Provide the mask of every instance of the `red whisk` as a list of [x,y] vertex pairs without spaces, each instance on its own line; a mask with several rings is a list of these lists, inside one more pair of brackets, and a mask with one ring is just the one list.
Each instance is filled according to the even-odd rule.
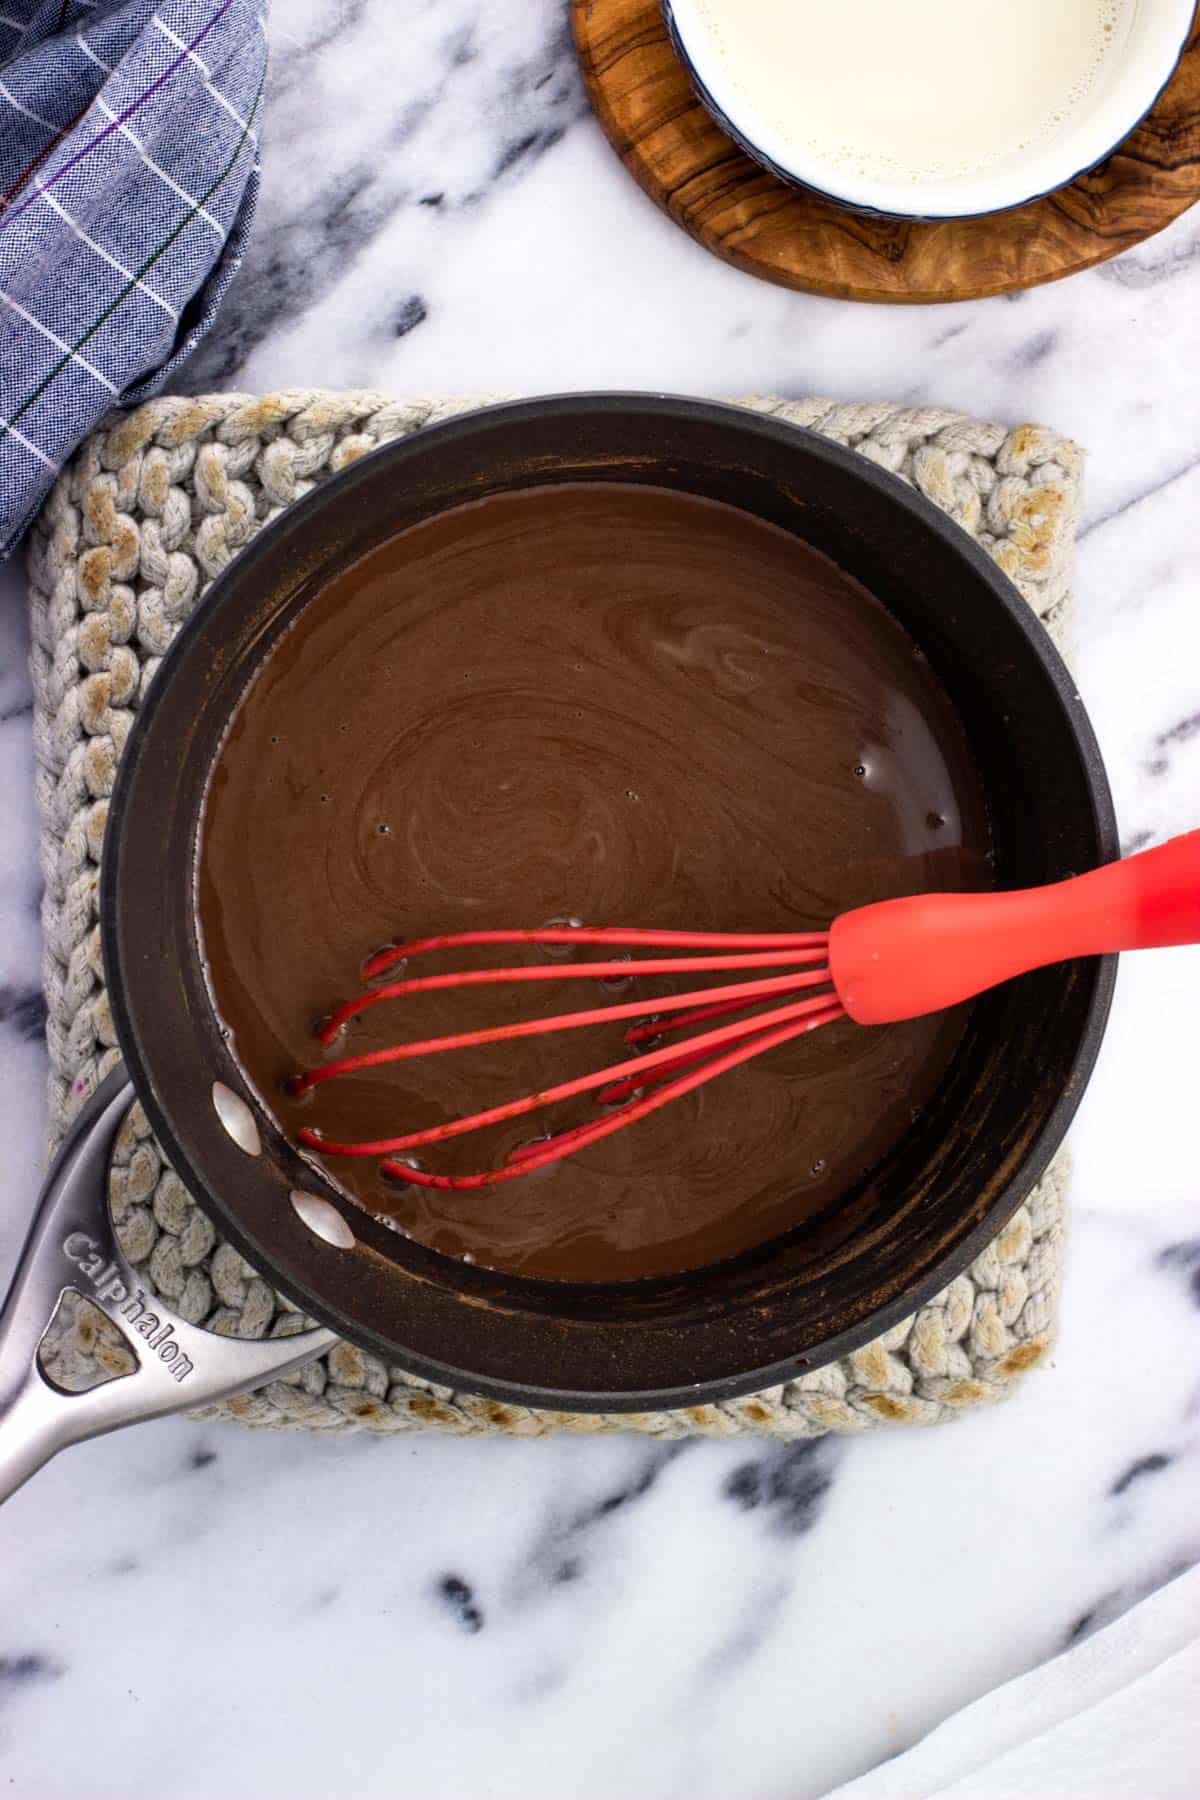
[[[372,988],[344,1003],[318,1029],[323,1044],[333,1043],[350,1019],[369,1008],[419,992],[500,983],[621,979],[634,975],[727,974],[742,977],[716,987],[655,999],[650,1020],[644,999],[391,1046],[325,1063],[293,1078],[290,1091],[302,1094],[340,1076],[390,1063],[467,1047],[618,1021],[633,1021],[623,1034],[626,1046],[673,1038],[603,1069],[441,1125],[369,1142],[334,1142],[312,1127],[300,1132],[302,1142],[326,1155],[384,1157],[383,1170],[420,1186],[473,1189],[515,1179],[599,1141],[755,1056],[843,1017],[865,1026],[895,1022],[942,1010],[1023,973],[1073,957],[1200,942],[1200,829],[1109,866],[1047,887],[1004,893],[922,895],[877,903],[840,915],[827,933],[739,934],[562,926],[533,930],[490,930],[422,938],[381,951],[364,966],[368,981],[426,952],[484,945],[582,945],[671,953],[542,966],[483,969],[410,977]],[[590,1092],[616,1109],[587,1124],[521,1146],[501,1168],[463,1175],[435,1175],[399,1159],[402,1154]],[[703,1026],[695,1036],[676,1035]]]

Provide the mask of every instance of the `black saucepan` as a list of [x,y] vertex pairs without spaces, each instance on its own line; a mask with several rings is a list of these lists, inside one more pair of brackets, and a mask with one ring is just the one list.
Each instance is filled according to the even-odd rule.
[[306,1312],[391,1361],[452,1387],[553,1409],[638,1410],[709,1402],[767,1386],[851,1350],[915,1309],[965,1267],[1028,1194],[1063,1137],[1097,1056],[1114,982],[1114,959],[1048,968],[977,1002],[965,1042],[935,1100],[896,1150],[829,1213],[748,1255],[671,1279],[589,1286],[528,1280],[461,1264],[390,1232],[327,1187],[354,1243],[344,1248],[311,1230],[288,1196],[320,1182],[261,1115],[262,1154],[249,1156],[223,1127],[212,1100],[214,1080],[247,1091],[209,1006],[197,944],[192,880],[199,812],[209,766],[238,698],[278,637],[323,581],[389,534],[463,500],[546,480],[619,480],[671,486],[737,505],[819,547],[881,599],[926,653],[967,725],[992,809],[998,885],[1037,885],[1115,858],[1119,848],[1104,766],[1074,684],[1043,629],[988,555],[917,492],[837,444],[741,409],[686,399],[605,394],[535,400],[476,413],[383,448],[329,481],[266,528],[220,577],[162,666],[127,744],[109,815],[102,883],[103,954],[119,1043],[136,1090],[170,1159],[219,1230]]

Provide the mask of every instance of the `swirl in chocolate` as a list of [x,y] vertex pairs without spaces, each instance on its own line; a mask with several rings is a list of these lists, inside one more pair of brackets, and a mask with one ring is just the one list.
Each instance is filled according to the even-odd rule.
[[[616,482],[527,488],[456,509],[401,534],[322,587],[270,655],[239,707],[208,784],[198,864],[199,925],[214,1003],[247,1077],[287,1135],[308,1124],[337,1139],[376,1139],[437,1123],[602,1066],[628,1055],[613,1025],[407,1062],[332,1080],[302,1101],[287,1096],[285,1078],[317,1057],[313,1021],[360,987],[363,957],[397,937],[551,921],[743,931],[823,929],[843,909],[906,892],[986,886],[988,837],[983,797],[959,721],[922,655],[883,607],[821,554],[754,516],[684,493]],[[440,1252],[531,1276],[615,1281],[684,1270],[760,1244],[839,1201],[901,1136],[944,1075],[964,1030],[961,1014],[878,1030],[838,1023],[763,1056],[579,1155],[501,1189],[450,1193],[388,1183],[374,1161],[327,1160],[328,1173],[361,1204]],[[334,1055],[607,1001],[611,994],[558,983],[422,995],[372,1008],[355,1020]],[[447,1171],[488,1167],[546,1127],[537,1115],[421,1153]],[[595,1116],[587,1097],[554,1115],[555,1130]],[[654,999],[680,983],[645,979],[620,994]]]

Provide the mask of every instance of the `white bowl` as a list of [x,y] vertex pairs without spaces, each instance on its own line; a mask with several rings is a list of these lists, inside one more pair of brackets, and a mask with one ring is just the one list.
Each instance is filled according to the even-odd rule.
[[[920,219],[971,217],[1016,207],[1065,186],[1111,154],[1147,114],[1173,74],[1186,47],[1198,0],[1130,0],[1120,19],[1121,39],[1109,54],[1093,86],[1059,128],[971,170],[932,177],[863,169],[841,151],[812,142],[798,117],[795,127],[764,115],[738,79],[737,45],[723,58],[718,51],[708,0],[662,0],[662,9],[673,43],[708,111],[751,156],[781,178],[804,185],[847,207],[873,213]],[[848,108],[855,102],[855,73],[851,70],[845,80]],[[1003,22],[1003,0],[996,0],[993,17]],[[987,42],[981,30],[981,62],[986,68]]]

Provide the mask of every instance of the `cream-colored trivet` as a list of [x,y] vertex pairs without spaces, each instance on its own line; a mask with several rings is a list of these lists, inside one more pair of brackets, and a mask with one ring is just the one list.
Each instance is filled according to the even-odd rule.
[[[101,967],[97,910],[98,865],[116,762],[142,697],[172,639],[214,577],[270,517],[377,444],[475,407],[479,400],[402,403],[371,393],[303,389],[270,395],[158,399],[111,422],[86,442],[58,481],[33,532],[29,559],[38,801],[41,809],[51,1142],[118,1055]],[[719,1406],[632,1416],[541,1413],[431,1386],[347,1344],[289,1379],[205,1412],[261,1426],[393,1432],[430,1424],[457,1431],[635,1430],[662,1436],[759,1432],[790,1436],[856,1431],[884,1422],[931,1423],[1000,1396],[1047,1352],[1055,1324],[1064,1244],[1066,1172],[1061,1158],[995,1241],[934,1302],[854,1355],[770,1391]],[[989,550],[1060,645],[1067,618],[1082,459],[1078,446],[1043,428],[1002,426],[942,410],[765,398],[747,404],[835,439],[914,484]],[[169,1167],[136,1106],[120,1134],[110,1198],[119,1241],[142,1275],[190,1320],[230,1335],[256,1337],[298,1330],[300,1317],[214,1230]],[[124,1366],[125,1349],[98,1336],[95,1311],[84,1303],[61,1319],[46,1361],[65,1384],[84,1387]]]

